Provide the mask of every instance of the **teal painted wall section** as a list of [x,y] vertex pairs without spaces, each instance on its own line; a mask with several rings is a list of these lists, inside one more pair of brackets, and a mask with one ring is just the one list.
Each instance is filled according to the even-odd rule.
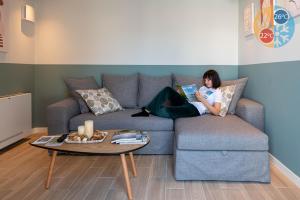
[[1,63],[0,66],[0,95],[6,95],[21,92],[33,92],[34,86],[34,65],[16,64]]
[[100,76],[102,73],[119,74],[131,74],[137,72],[150,75],[165,75],[173,73],[198,76],[202,76],[205,71],[212,68],[218,71],[222,79],[233,79],[238,77],[238,66],[164,66],[156,66],[158,65],[151,66],[141,65],[143,66],[135,65],[131,66],[123,65],[118,66],[114,65],[36,65],[34,71],[35,75],[34,94],[34,118],[33,122],[34,126],[46,126],[45,114],[47,105],[48,105],[64,98],[68,95],[68,92],[63,81],[63,77],[75,77],[94,76],[100,84]]
[[300,112],[300,61],[292,61],[290,62],[271,63],[265,64],[259,64],[239,66],[238,72],[240,77],[243,76],[248,76],[249,78],[245,91],[244,96],[258,101],[264,105],[265,109],[265,131],[269,136],[270,152],[278,159],[300,177],[300,161],[299,157],[300,151],[300,120],[299,116]]

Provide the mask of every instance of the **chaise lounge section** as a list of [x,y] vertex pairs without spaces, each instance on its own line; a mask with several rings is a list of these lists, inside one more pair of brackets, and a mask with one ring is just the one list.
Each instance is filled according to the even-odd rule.
[[268,137],[258,129],[243,120],[235,115],[229,115],[224,118],[209,115],[198,117],[177,119],[175,123],[175,161],[175,178],[178,180],[215,180],[238,181],[248,181],[269,182],[268,140]]

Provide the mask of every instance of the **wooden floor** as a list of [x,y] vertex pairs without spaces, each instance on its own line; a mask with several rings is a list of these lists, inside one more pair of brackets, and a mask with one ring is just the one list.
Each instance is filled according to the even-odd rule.
[[[77,200],[90,200],[95,199],[102,200],[123,200],[127,199],[119,156],[58,156],[55,167],[51,186],[49,190],[44,190],[44,184],[47,173],[50,158],[45,150],[30,146],[26,140],[13,147],[0,152],[0,199],[22,200],[23,199],[33,200],[38,199]],[[272,169],[272,184],[244,183],[221,182],[207,181],[175,181],[173,176],[172,167],[172,156],[162,155],[157,155],[153,156],[135,156],[138,174],[135,178],[131,177],[132,186],[135,200],[160,200],[164,199],[169,200],[300,200],[300,190],[283,176],[276,169]]]

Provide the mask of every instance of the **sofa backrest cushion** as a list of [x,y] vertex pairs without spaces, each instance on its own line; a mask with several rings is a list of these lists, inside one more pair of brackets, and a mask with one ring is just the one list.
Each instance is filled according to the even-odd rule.
[[244,77],[246,78],[242,78],[235,80],[230,80],[222,81],[222,86],[235,85],[236,85],[234,94],[228,110],[228,113],[231,114],[235,114],[235,112],[236,106],[243,93],[245,87],[248,80],[248,77]]
[[138,85],[138,74],[126,75],[118,75],[106,74],[102,74],[102,83],[103,87],[107,88],[112,94],[114,98],[116,98],[123,108],[136,108],[137,106]]
[[141,74],[139,76],[139,89],[138,106],[141,107],[147,106],[150,102],[163,88],[168,87],[172,87],[172,77],[171,75],[163,76],[152,76]]
[[65,77],[64,80],[65,83],[70,92],[70,93],[77,101],[79,105],[81,113],[85,113],[89,112],[89,109],[87,105],[83,99],[76,91],[76,90],[91,89],[99,89],[99,87],[94,77],[90,76],[89,77],[75,78]]
[[174,74],[172,75],[173,83],[173,88],[176,89],[176,85],[185,85],[196,84],[198,89],[199,88],[202,86],[202,77],[198,76],[200,77],[195,76],[181,75]]

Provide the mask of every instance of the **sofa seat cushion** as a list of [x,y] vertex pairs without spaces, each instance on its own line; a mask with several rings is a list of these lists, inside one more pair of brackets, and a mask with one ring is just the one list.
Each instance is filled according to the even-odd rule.
[[95,129],[103,129],[101,130],[110,129],[132,129],[136,130],[155,131],[173,131],[173,120],[159,117],[151,115],[150,117],[131,117],[131,114],[135,113],[140,112],[140,109],[127,109],[125,110],[119,111],[111,113],[107,113],[102,115],[96,116],[91,113],[86,113],[78,115],[70,119],[70,123],[69,126],[71,131],[77,130],[77,126],[83,125],[85,120],[93,120]]
[[177,146],[178,149],[187,150],[204,150],[208,151],[221,150],[246,150],[254,150],[261,151],[268,150],[268,139],[267,135],[262,132],[258,129],[243,120],[235,115],[227,115],[226,117],[222,117],[210,115],[203,115],[203,116],[188,118],[180,118],[175,121],[175,130]]

